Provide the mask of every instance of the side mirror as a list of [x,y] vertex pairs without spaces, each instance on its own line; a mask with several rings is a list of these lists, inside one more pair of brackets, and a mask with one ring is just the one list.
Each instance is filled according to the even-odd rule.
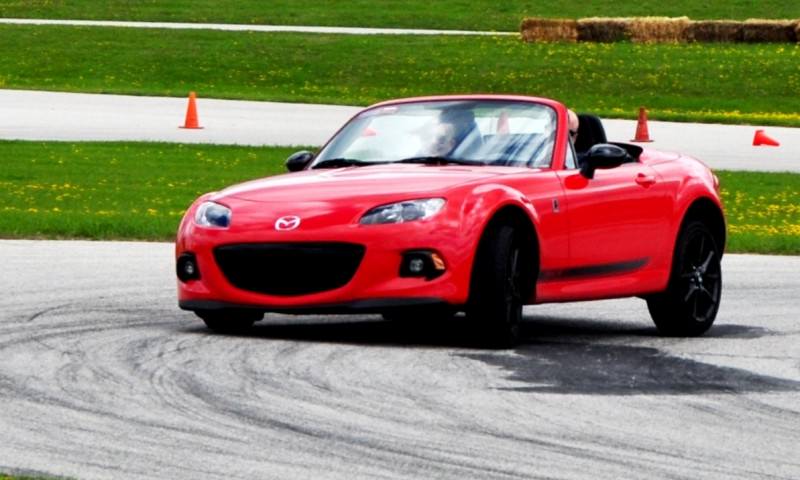
[[614,168],[632,159],[625,148],[615,145],[603,143],[592,146],[581,161],[580,174],[588,179],[594,178],[594,173],[596,169]]
[[300,171],[306,168],[313,159],[315,155],[311,152],[307,151],[299,151],[289,156],[286,161],[285,165],[288,171],[293,172]]

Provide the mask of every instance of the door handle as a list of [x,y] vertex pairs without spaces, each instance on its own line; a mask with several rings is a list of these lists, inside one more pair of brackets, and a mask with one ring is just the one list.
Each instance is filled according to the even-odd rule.
[[642,186],[648,187],[656,183],[656,179],[654,175],[647,175],[642,173],[638,173],[635,179],[636,183]]

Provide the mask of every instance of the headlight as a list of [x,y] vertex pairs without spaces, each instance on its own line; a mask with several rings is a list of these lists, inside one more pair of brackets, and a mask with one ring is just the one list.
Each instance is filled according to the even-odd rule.
[[425,219],[430,217],[439,212],[445,203],[445,199],[439,198],[412,200],[385,205],[374,208],[365,214],[360,221],[361,224],[381,224],[402,223]]
[[195,215],[195,223],[201,226],[221,228],[226,228],[230,225],[231,219],[231,210],[225,206],[212,202],[203,202],[197,209]]

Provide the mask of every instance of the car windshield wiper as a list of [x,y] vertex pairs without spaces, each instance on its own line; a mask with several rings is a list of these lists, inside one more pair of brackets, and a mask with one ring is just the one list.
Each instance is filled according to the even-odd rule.
[[336,168],[354,166],[364,166],[380,164],[387,163],[385,162],[375,162],[346,158],[335,158],[323,160],[312,166],[312,168]]
[[464,165],[486,165],[483,161],[452,158],[438,156],[421,156],[417,157],[413,157],[407,158],[393,162],[394,163],[417,163],[429,165],[445,165],[449,164]]

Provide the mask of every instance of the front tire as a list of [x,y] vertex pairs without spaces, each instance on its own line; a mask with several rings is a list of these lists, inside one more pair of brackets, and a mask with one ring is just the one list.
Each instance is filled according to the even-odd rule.
[[502,224],[490,230],[482,242],[475,261],[468,313],[469,318],[478,328],[488,347],[505,348],[514,346],[519,340],[525,289],[524,260],[527,256],[523,248],[521,237],[512,225]]
[[709,228],[702,221],[691,221],[683,228],[676,245],[671,275],[666,291],[647,299],[648,310],[660,334],[667,336],[700,336],[712,326],[719,308],[722,286],[721,261],[721,252]]
[[234,310],[216,310],[212,311],[196,311],[195,314],[202,319],[208,328],[217,333],[234,333],[236,334],[247,333],[255,322],[263,318],[263,313],[257,312]]

